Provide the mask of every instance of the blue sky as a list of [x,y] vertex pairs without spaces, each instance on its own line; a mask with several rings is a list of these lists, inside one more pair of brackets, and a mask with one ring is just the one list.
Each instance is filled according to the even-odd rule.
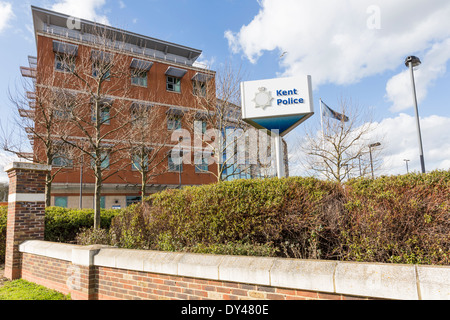
[[[0,92],[1,124],[5,129],[13,126],[12,108],[6,92],[20,81],[19,67],[27,64],[27,55],[36,55],[31,16],[31,5],[59,11],[75,16],[106,23],[138,33],[203,50],[200,60],[211,65],[212,69],[219,69],[222,64],[228,61],[237,66],[242,65],[247,80],[264,79],[302,74],[309,74],[313,77],[315,106],[318,112],[320,97],[331,107],[338,109],[338,100],[342,97],[350,99],[361,107],[373,111],[375,121],[379,124],[376,134],[385,135],[382,174],[401,174],[407,171],[403,159],[410,159],[410,170],[420,171],[419,154],[410,79],[403,60],[409,55],[418,55],[424,63],[416,71],[416,77],[425,155],[428,170],[450,169],[450,64],[450,3],[446,0],[398,0],[394,1],[350,0],[335,1],[331,0],[173,0],[169,1],[157,0],[138,1],[122,0],[48,0],[34,1],[0,0],[0,59],[1,63]],[[301,126],[287,137],[293,157],[304,132]],[[301,169],[295,165],[301,160],[292,163],[292,172],[301,174]],[[309,121],[311,125],[321,121],[318,113]],[[0,154],[0,166],[9,161],[5,155]],[[281,58],[282,52],[288,52]]]

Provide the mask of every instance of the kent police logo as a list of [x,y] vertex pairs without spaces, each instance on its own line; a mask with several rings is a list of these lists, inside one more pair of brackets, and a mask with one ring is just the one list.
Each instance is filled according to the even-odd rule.
[[264,110],[268,107],[272,107],[272,102],[274,99],[271,92],[266,90],[268,89],[264,87],[260,88],[259,87],[259,92],[255,94],[255,99],[251,101],[255,101],[256,108],[261,108]]

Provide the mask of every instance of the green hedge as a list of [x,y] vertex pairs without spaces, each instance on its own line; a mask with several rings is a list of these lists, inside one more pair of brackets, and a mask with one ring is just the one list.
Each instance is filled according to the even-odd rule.
[[6,246],[6,237],[7,217],[7,211],[8,207],[6,206],[0,206],[0,264],[5,262],[4,261]]
[[441,264],[448,265],[450,261],[450,171],[437,171],[429,174],[411,174],[403,176],[389,177],[384,177],[374,180],[354,180],[346,185],[347,199],[344,213],[346,221],[341,232],[342,243],[346,248],[342,258],[348,260],[379,262],[430,264]]
[[290,179],[242,180],[198,187],[193,187],[163,192],[150,197],[144,206],[137,207],[131,211],[125,211],[113,221],[111,229],[117,240],[116,245],[131,248],[143,247],[158,250],[202,252],[229,252],[233,246],[236,254],[260,254],[268,256],[281,256],[301,258],[319,258],[332,256],[334,238],[319,243],[317,233],[329,234],[329,230],[321,230],[320,225],[322,220],[327,220],[333,209],[342,205],[342,189],[338,184],[312,179],[292,178]]
[[[84,211],[53,208],[46,209],[46,241],[73,242],[77,240],[87,244],[91,241],[100,241],[124,248],[207,253],[286,257],[290,258],[392,263],[450,265],[450,171],[437,171],[425,175],[419,174],[385,177],[374,180],[364,179],[353,180],[342,185],[310,178],[269,179],[265,180],[241,180],[179,190],[170,190],[150,196],[144,204],[133,206],[121,211],[110,210],[102,212],[102,225],[106,230],[100,232],[89,230],[80,235],[80,231],[93,227],[93,209]],[[0,209],[0,255],[6,227],[6,209]]]
[[309,178],[299,178],[259,180],[243,180],[163,192],[149,197],[145,205],[126,211],[113,220],[111,228],[116,245],[123,247],[176,251],[274,256],[294,258],[391,263],[450,265],[450,172],[438,171],[424,175],[419,174],[385,177],[374,180],[363,179],[353,180],[343,185]]
[[[94,224],[94,209],[88,209],[83,210],[75,209],[68,209],[56,207],[51,207],[46,209],[45,222],[45,240],[53,242],[75,242],[77,235],[81,230],[91,228]],[[118,214],[118,210],[101,210],[101,227],[105,229],[109,229],[112,219]]]

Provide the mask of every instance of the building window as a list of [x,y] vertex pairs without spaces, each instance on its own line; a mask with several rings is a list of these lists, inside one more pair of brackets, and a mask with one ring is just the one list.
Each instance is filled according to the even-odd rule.
[[180,117],[179,117],[172,116],[168,118],[167,122],[168,130],[173,131],[178,130],[182,128],[181,119]]
[[176,151],[174,151],[169,153],[168,162],[168,168],[169,172],[183,172],[182,153],[183,152],[179,152],[179,156],[174,157],[176,156],[173,155],[176,154]]
[[[102,124],[110,124],[111,116],[111,105],[110,103],[106,103],[98,102],[100,106],[101,116],[101,120]],[[92,110],[92,121],[95,122],[96,122],[97,118],[96,117],[95,103],[93,103]]]
[[106,198],[105,196],[101,196],[100,199],[100,207],[101,209],[105,209],[106,207]]
[[194,161],[195,163],[195,172],[198,173],[206,173],[209,171],[208,158],[206,154],[198,152],[199,153],[196,153]]
[[75,68],[75,57],[63,54],[55,54],[55,70],[63,72],[74,72]]
[[148,80],[148,75],[147,71],[145,71],[137,70],[133,69],[131,75],[131,81],[132,85],[140,86],[143,87],[147,87]]
[[55,207],[67,208],[68,206],[68,197],[55,197]]
[[[108,170],[110,166],[110,156],[108,151],[103,151],[100,156],[102,162],[101,163],[101,169],[106,170]],[[96,158],[95,154],[92,154],[93,159],[91,161],[91,167],[93,168],[95,167],[95,163],[94,159]]]
[[102,77],[102,80],[110,80],[111,74],[111,66],[112,65],[103,63],[100,61],[94,61],[92,65],[92,76],[97,79],[98,78]]
[[179,78],[174,77],[170,76],[167,76],[167,90],[172,92],[176,92],[180,93],[181,91],[181,79]]
[[193,94],[197,96],[206,97],[206,83],[204,82],[197,81],[193,81]]
[[144,166],[144,170],[148,172],[149,164],[149,155],[152,151],[152,149],[150,148],[146,148],[143,150],[135,151],[132,158],[132,170],[135,171],[143,171],[142,168],[142,163]]
[[127,196],[126,199],[126,204],[128,208],[130,206],[136,204],[142,201],[142,197],[138,196]]
[[52,162],[52,166],[62,168],[72,168],[73,166],[73,160],[62,154],[56,154]]
[[201,132],[202,134],[206,134],[207,128],[207,122],[203,120],[195,120],[194,123],[194,133],[199,134]]

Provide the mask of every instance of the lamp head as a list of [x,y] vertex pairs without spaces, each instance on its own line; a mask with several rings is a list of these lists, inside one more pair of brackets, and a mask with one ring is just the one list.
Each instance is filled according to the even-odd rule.
[[405,61],[405,65],[409,68],[411,62],[413,67],[417,67],[417,66],[421,65],[422,62],[421,61],[418,57],[414,56],[408,56]]

